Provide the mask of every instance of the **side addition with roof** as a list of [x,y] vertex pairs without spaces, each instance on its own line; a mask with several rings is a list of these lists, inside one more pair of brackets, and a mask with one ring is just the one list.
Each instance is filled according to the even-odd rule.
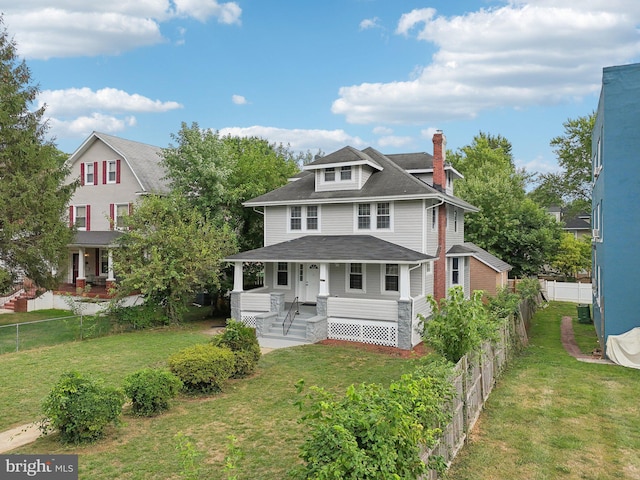
[[[461,175],[451,166],[445,163],[445,139],[441,132],[433,137],[434,154],[421,153],[385,155],[372,148],[358,150],[348,146],[306,165],[303,172],[283,187],[246,202],[245,206],[264,213],[264,247],[230,256],[226,260],[234,263],[234,289],[231,295],[233,317],[256,327],[259,336],[282,336],[292,327],[298,338],[313,342],[326,338],[350,340],[410,349],[421,341],[417,330],[418,314],[427,316],[431,313],[425,297],[428,293],[442,299],[451,285],[462,285],[467,295],[471,292],[469,252],[458,254],[456,248],[464,244],[464,214],[478,209],[453,195],[453,180]],[[264,265],[264,286],[246,293],[243,288],[243,264],[260,263]]]
[[77,235],[70,246],[66,282],[82,288],[88,283],[107,285],[115,280],[111,259],[110,250],[123,227],[123,218],[130,213],[139,196],[154,193],[163,193],[168,191],[161,165],[161,148],[97,132],[93,132],[69,158],[71,180],[80,178],[80,184],[69,204],[69,224],[77,228]]

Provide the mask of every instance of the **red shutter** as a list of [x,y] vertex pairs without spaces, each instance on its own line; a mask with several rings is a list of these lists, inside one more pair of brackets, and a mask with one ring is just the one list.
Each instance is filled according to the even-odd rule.
[[102,184],[106,184],[107,182],[107,163],[108,162],[104,161],[102,163]]
[[80,167],[81,185],[84,185],[85,181],[85,164],[83,163],[81,163]]
[[90,205],[86,205],[86,231],[90,231],[90,218],[91,220],[90,213]]
[[118,159],[116,161],[116,183],[119,184],[121,180],[121,161],[122,160]]
[[74,224],[74,217],[73,219],[74,212],[74,208],[75,207],[71,206],[69,208],[69,227],[72,228],[73,228]]
[[114,230],[115,210],[115,206],[112,202],[110,205],[110,230]]
[[94,185],[98,185],[98,161],[94,162]]

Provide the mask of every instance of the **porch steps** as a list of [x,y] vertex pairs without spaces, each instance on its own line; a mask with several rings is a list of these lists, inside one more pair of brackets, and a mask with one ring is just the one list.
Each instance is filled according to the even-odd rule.
[[263,336],[264,338],[292,340],[299,341],[306,341],[306,319],[302,319],[296,316],[292,323],[286,336],[283,335],[282,320],[274,322]]
[[18,300],[25,299],[30,299],[35,298],[36,290],[35,288],[30,288],[27,290],[23,291],[20,295],[13,298],[7,302],[3,305],[0,305],[0,308],[7,310],[15,311],[16,304]]

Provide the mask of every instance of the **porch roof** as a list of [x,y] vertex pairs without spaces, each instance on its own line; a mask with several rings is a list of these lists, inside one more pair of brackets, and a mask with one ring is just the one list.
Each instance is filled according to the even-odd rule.
[[117,239],[122,233],[118,231],[77,231],[73,241],[68,245],[72,247],[107,247],[115,245]]
[[320,262],[359,263],[419,263],[436,258],[435,257],[412,250],[369,235],[309,235],[292,240],[240,253],[226,257],[225,261],[266,262]]

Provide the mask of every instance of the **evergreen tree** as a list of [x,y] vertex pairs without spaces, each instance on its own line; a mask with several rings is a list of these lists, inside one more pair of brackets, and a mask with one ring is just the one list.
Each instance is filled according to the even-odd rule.
[[51,288],[58,282],[52,271],[60,271],[66,256],[66,248],[73,235],[65,219],[67,205],[76,187],[76,183],[64,184],[69,171],[66,165],[66,156],[56,148],[52,141],[44,139],[48,127],[42,120],[45,107],[30,111],[39,91],[36,85],[31,84],[30,71],[25,62],[18,59],[15,42],[9,37],[0,16],[0,115],[0,262],[1,278],[14,278],[19,274],[24,274],[41,287]]

